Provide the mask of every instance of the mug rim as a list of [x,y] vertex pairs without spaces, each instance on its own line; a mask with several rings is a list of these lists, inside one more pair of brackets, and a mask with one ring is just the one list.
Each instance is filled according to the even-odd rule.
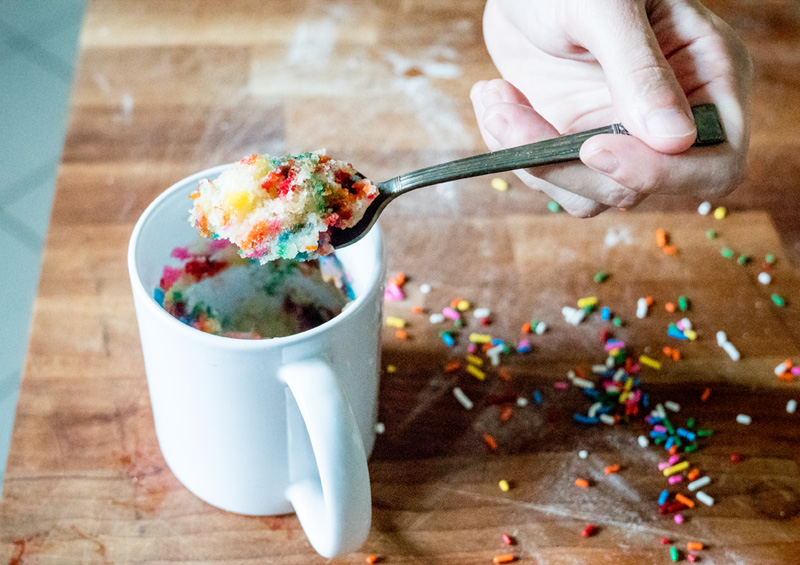
[[174,330],[183,333],[190,339],[208,340],[208,345],[241,349],[266,349],[286,346],[312,338],[341,322],[360,309],[380,290],[386,267],[382,233],[378,224],[374,226],[362,241],[376,240],[370,249],[375,249],[378,260],[373,272],[366,285],[367,290],[345,305],[344,309],[331,319],[313,328],[287,336],[255,339],[244,339],[212,334],[193,327],[175,318],[157,303],[152,293],[147,291],[136,263],[139,236],[154,213],[169,197],[183,189],[190,183],[195,183],[204,178],[216,176],[235,163],[229,163],[211,167],[188,176],[174,183],[162,192],[146,207],[137,220],[129,240],[127,261],[129,274],[134,292],[144,299],[142,303],[143,307],[156,310],[155,316],[163,316],[166,324],[177,324]]

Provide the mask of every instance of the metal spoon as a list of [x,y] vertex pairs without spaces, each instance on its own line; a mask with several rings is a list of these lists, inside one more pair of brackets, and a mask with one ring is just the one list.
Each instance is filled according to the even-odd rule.
[[[525,145],[470,157],[425,168],[398,176],[384,182],[378,183],[379,193],[367,209],[362,219],[354,227],[331,230],[331,243],[335,249],[344,247],[361,239],[372,227],[387,204],[399,196],[415,189],[449,181],[537,166],[553,164],[578,159],[581,145],[589,138],[601,134],[630,134],[621,124],[612,125]],[[717,109],[714,104],[703,104],[692,107],[697,130],[695,146],[715,144],[725,141],[725,136]]]

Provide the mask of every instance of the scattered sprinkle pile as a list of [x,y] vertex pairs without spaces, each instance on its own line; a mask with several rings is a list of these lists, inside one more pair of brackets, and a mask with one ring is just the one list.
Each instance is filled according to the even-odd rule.
[[[638,434],[637,441],[642,449],[663,449],[665,455],[657,469],[664,478],[664,488],[653,496],[654,509],[660,514],[681,525],[696,505],[713,506],[716,499],[705,491],[713,488],[714,480],[692,461],[692,455],[713,438],[713,430],[698,424],[698,415],[685,417],[678,402],[667,399],[653,406],[642,385],[641,370],[660,371],[664,362],[680,362],[683,358],[681,347],[709,335],[695,328],[690,318],[693,304],[689,297],[682,295],[662,306],[665,312],[682,316],[679,320],[667,324],[665,334],[676,343],[662,348],[662,358],[634,353],[625,342],[614,337],[614,330],[627,322],[614,314],[611,306],[601,306],[596,296],[579,298],[574,305],[565,305],[562,310],[563,320],[576,327],[598,314],[604,325],[599,337],[605,359],[587,372],[579,367],[567,372],[566,379],[553,383],[555,389],[580,388],[587,399],[587,410],[573,413],[576,425],[646,427],[650,432]],[[534,340],[548,332],[548,321],[533,318],[521,327],[521,338],[512,343],[487,331],[492,324],[492,311],[486,306],[475,307],[465,298],[457,297],[434,313],[419,305],[411,307],[411,314],[426,314],[429,324],[444,326],[439,332],[442,346],[452,350],[466,343],[466,355],[451,358],[442,368],[445,373],[461,373],[484,383],[489,377],[510,380],[510,374],[502,364],[507,357],[525,355],[534,350]],[[542,391],[534,390],[529,396],[489,397],[481,400],[481,405],[496,404],[502,406],[499,415],[501,421],[507,420],[514,409],[543,404]],[[670,545],[669,556],[672,561],[696,562],[705,547],[701,541],[689,541],[682,551],[669,538],[661,538],[660,543]],[[386,287],[386,301],[405,301],[406,274],[400,273],[390,279]],[[800,367],[787,358],[774,369],[775,376],[791,382],[800,376]],[[408,331],[414,324],[396,316],[387,316],[386,325],[395,329],[397,339],[408,339]],[[655,232],[656,245],[667,255],[677,256],[678,252],[665,228]],[[637,321],[650,317],[656,304],[651,296],[637,298],[635,309]],[[717,343],[735,363],[742,356],[721,329],[716,334]],[[451,388],[453,399],[465,410],[473,410],[477,405],[458,384]],[[775,262],[775,255],[767,255],[757,277],[759,283],[766,285],[773,283],[771,269]],[[497,438],[484,431],[480,436],[487,450],[494,453],[499,447]],[[589,523],[580,534],[586,538],[602,534],[602,527]],[[511,563],[517,558],[512,552],[494,555],[493,563]],[[573,477],[574,486],[590,490],[594,481],[585,477]],[[624,465],[605,465],[604,476],[625,473]],[[606,271],[597,271],[594,283],[604,283],[611,277]],[[728,214],[723,206],[713,209],[715,220],[723,220]],[[748,414],[738,414],[735,419],[741,425],[751,425],[752,419]],[[770,297],[777,307],[786,307],[787,301],[776,293]],[[705,201],[698,210],[701,215],[713,214],[711,204]],[[502,492],[513,490],[513,483],[504,479],[498,483]],[[785,408],[787,413],[795,414],[798,401],[790,399]],[[502,533],[502,542],[509,547],[517,544],[514,537]],[[707,386],[700,396],[701,405],[709,400],[712,390]],[[431,284],[421,284],[418,289],[423,298],[431,292]],[[739,265],[751,264],[751,257],[739,254]],[[721,255],[732,258],[736,253],[724,247]],[[498,178],[491,185],[498,190],[506,190]],[[711,240],[720,237],[715,229],[706,233]],[[582,460],[590,457],[586,449],[577,453]],[[554,213],[561,209],[554,201],[549,206]],[[741,461],[741,454],[732,454],[731,461]],[[486,331],[470,329],[477,324]],[[392,366],[388,373],[398,370]]]

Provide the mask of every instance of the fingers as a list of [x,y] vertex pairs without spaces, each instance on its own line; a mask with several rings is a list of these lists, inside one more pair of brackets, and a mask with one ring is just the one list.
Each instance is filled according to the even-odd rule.
[[[741,151],[735,151],[728,142],[716,146],[696,147],[677,155],[665,154],[654,150],[642,141],[631,136],[617,135],[600,135],[586,140],[579,155],[586,166],[570,163],[529,169],[516,172],[526,184],[547,194],[571,214],[583,217],[596,215],[608,207],[633,207],[650,194],[657,193],[682,195],[691,194],[705,198],[719,197],[731,192],[744,174],[745,158]],[[528,105],[525,96],[504,80],[477,83],[471,93],[481,132],[491,150],[517,146],[555,137],[559,133]]]
[[630,132],[656,150],[667,153],[678,153],[690,147],[696,135],[689,105],[681,85],[665,56],[653,27],[655,21],[662,36],[679,41],[668,46],[670,50],[679,49],[691,41],[680,37],[687,20],[675,21],[675,6],[631,0],[594,0],[590,2],[563,0],[556,2],[525,2],[521,0],[495,0],[499,6],[490,10],[491,5],[487,5],[487,15],[496,18],[496,12],[501,12],[512,27],[516,27],[533,43],[564,61],[569,60],[585,61],[587,69],[594,58],[600,65],[618,118]]
[[[689,104],[683,90],[662,51],[648,17],[644,3],[620,0],[593,4],[593,13],[587,24],[580,26],[577,39],[594,55],[603,68],[614,105],[622,123],[635,136],[657,151],[673,154],[689,149],[695,138],[696,132]],[[613,33],[614,39],[609,41],[609,33]]]
[[488,147],[493,151],[506,147],[512,147],[544,139],[550,139],[559,135],[558,131],[533,109],[524,94],[505,80],[495,79],[496,80],[478,82],[473,87],[470,94],[481,134]]
[[[492,150],[555,137],[555,123],[565,131],[590,128],[620,120],[633,136],[597,136],[584,143],[580,156],[585,165],[565,164],[516,172],[529,185],[544,191],[575,215],[592,215],[605,206],[630,207],[654,192],[712,197],[728,194],[743,175],[749,135],[748,101],[752,78],[752,65],[743,44],[731,30],[697,1],[643,3],[639,0],[560,0],[532,2],[521,0],[488,0],[484,24],[494,25],[494,60],[502,55],[516,65],[517,71],[511,74],[535,101],[536,111],[524,95],[505,81],[482,82],[475,86],[472,96],[482,135]],[[714,102],[718,107],[728,142],[712,147],[692,147],[696,134],[689,103]],[[521,50],[522,39],[537,49]],[[505,74],[509,65],[497,67]],[[505,51],[496,47],[511,43]]]
[[[481,132],[488,147],[493,151],[509,147],[514,147],[559,136],[558,132],[529,105],[524,95],[505,80],[496,79],[477,83],[472,89],[471,96]],[[607,177],[578,163],[566,163],[551,166],[537,167],[516,173],[528,186],[543,191],[571,214],[582,217],[594,216],[611,206],[628,207],[636,205],[645,195],[628,189]]]
[[[508,82],[500,79],[489,81],[482,81],[475,84],[470,93],[481,134],[488,148],[493,151],[525,144],[558,136],[558,132],[531,107],[526,97]],[[514,171],[527,186],[546,193],[569,213],[581,217],[590,217],[602,212],[607,207],[579,195],[569,192],[525,171]]]

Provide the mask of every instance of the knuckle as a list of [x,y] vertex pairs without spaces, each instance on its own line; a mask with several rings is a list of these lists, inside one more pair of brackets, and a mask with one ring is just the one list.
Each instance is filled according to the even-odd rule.
[[670,77],[672,72],[665,64],[655,60],[649,56],[642,56],[629,68],[628,73],[629,77],[636,83],[641,85],[644,89],[652,89],[654,85],[658,85],[666,78]]
[[618,208],[633,208],[637,206],[645,199],[647,195],[642,193],[637,192],[632,190],[628,190],[624,198],[617,205]]
[[664,170],[657,166],[648,166],[646,167],[636,167],[634,171],[625,176],[625,178],[619,179],[621,187],[627,192],[633,191],[646,194],[651,194],[656,192],[660,192],[667,179],[667,174]]
[[628,83],[632,84],[639,94],[640,99],[649,99],[653,105],[670,105],[675,102],[676,94],[673,89],[677,86],[674,73],[666,61],[658,61],[648,54],[640,57],[626,71]]
[[643,192],[649,194],[657,192],[660,192],[659,187],[661,187],[668,182],[668,173],[659,167],[653,167],[648,170],[643,172],[640,182],[634,187]]
[[598,187],[602,196],[598,198],[599,202],[610,207],[623,208],[628,208],[636,205],[645,198],[646,194],[636,189],[618,182],[607,177],[604,183]]
[[606,189],[606,198],[604,199],[604,203],[610,206],[617,207],[622,207],[626,206],[626,203],[630,201],[633,191],[626,187],[617,183],[614,183]]

